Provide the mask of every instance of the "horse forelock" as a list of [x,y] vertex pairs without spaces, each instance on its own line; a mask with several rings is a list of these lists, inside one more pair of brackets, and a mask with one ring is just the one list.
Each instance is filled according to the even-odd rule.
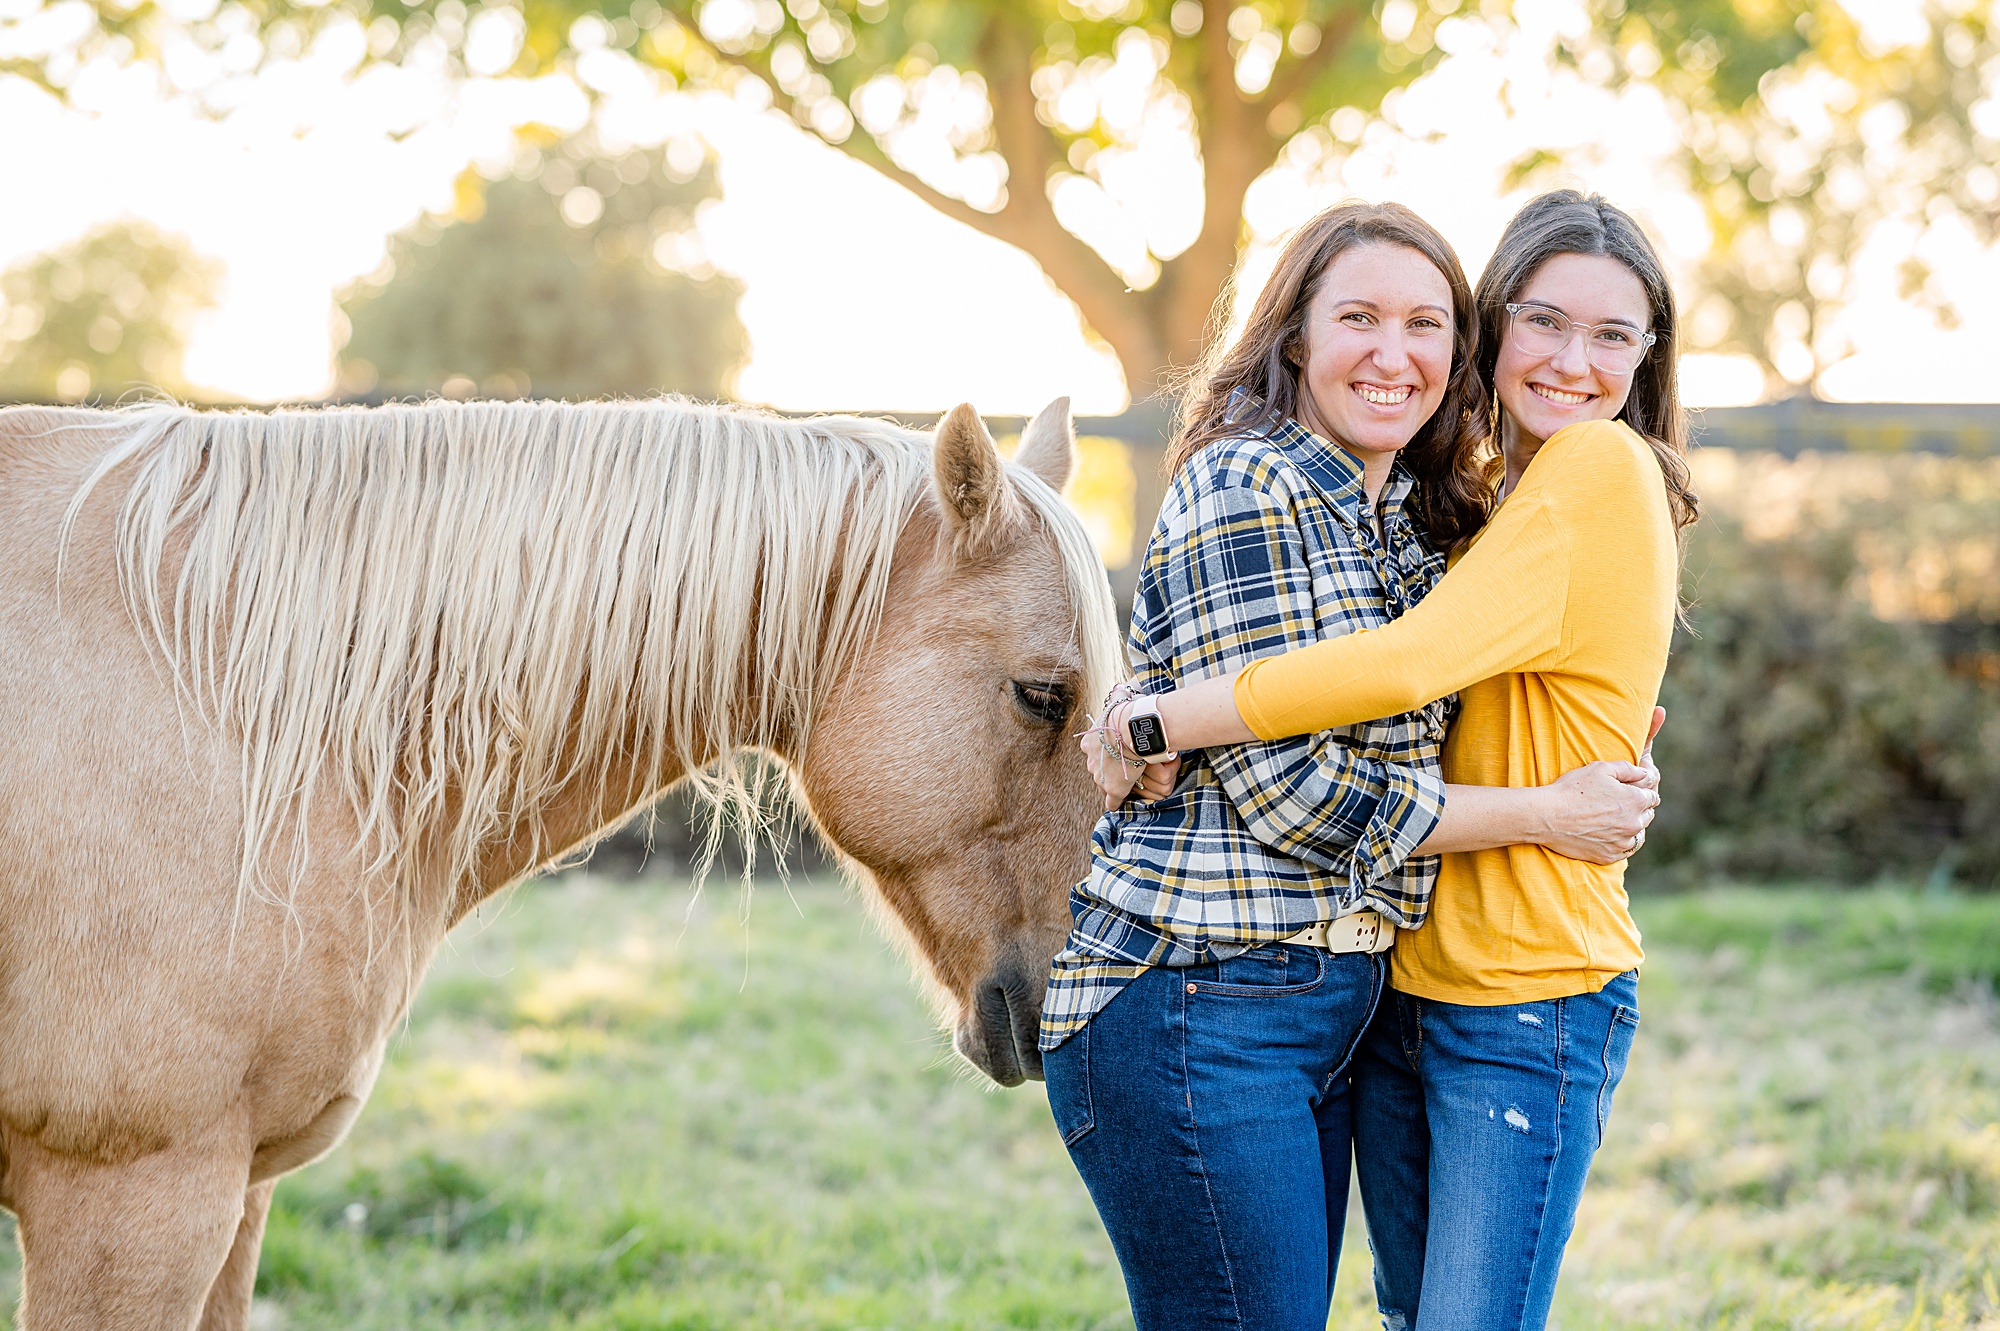
[[[199,718],[237,733],[242,750],[242,891],[281,900],[304,866],[305,837],[282,835],[318,796],[334,792],[351,805],[369,862],[409,880],[416,846],[442,853],[451,882],[465,882],[495,845],[527,835],[534,860],[548,853],[541,820],[558,792],[626,764],[644,790],[684,772],[727,795],[735,768],[708,766],[737,750],[802,741],[825,694],[880,622],[897,538],[931,478],[926,436],[855,417],[788,420],[752,410],[664,400],[605,403],[423,403],[370,408],[211,413],[155,404],[121,413],[123,432],[70,506],[73,520],[91,488],[128,473],[115,528],[117,572],[131,610]],[[1017,488],[1055,538],[1089,687],[1097,693],[1122,671],[1105,573],[1080,523],[1036,476],[1010,467]],[[286,872],[264,863],[274,843],[295,848]]]

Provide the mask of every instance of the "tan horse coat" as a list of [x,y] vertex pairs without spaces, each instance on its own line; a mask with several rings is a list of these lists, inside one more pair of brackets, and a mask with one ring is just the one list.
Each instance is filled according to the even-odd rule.
[[785,759],[809,814],[870,885],[947,1009],[960,1051],[1003,1084],[1040,1074],[1034,1031],[1045,967],[1067,928],[1066,889],[1083,869],[1096,795],[1066,735],[1118,668],[1108,588],[1078,523],[1055,499],[1073,451],[1065,403],[1042,413],[1009,466],[968,407],[952,412],[930,442],[868,422],[792,422],[671,402],[566,406],[446,405],[264,417],[0,410],[0,1200],[20,1217],[26,1330],[243,1326],[274,1179],[334,1146],[366,1101],[386,1044],[444,932],[482,899],[602,832],[689,770],[749,743]]

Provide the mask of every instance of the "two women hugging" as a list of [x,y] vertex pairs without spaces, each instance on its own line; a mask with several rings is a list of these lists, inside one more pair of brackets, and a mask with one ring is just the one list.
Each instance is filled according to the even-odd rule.
[[1354,1167],[1364,1204],[1385,1328],[1478,1331],[1544,1326],[1584,1183],[1637,1028],[1640,944],[1622,882],[1659,797],[1648,752],[1677,604],[1679,531],[1696,518],[1676,376],[1678,319],[1662,263],[1635,220],[1602,199],[1564,190],[1532,200],[1509,224],[1475,291],[1439,232],[1399,205],[1341,205],[1292,237],[1235,344],[1213,348],[1169,455],[1173,479],[1138,580],[1129,646],[1135,678],[1083,744],[1108,800],[1046,997],[1041,1043],[1054,1118],[1108,1228],[1142,1328],[1324,1328]]

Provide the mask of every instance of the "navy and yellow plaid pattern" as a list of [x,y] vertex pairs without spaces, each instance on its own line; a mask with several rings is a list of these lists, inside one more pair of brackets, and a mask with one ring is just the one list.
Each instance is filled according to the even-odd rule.
[[[1407,929],[1423,923],[1437,872],[1437,857],[1410,857],[1439,819],[1445,798],[1438,763],[1453,699],[1413,712],[1291,740],[1224,747],[1187,755],[1177,789],[1161,802],[1131,803],[1101,819],[1093,832],[1091,872],[1072,892],[1073,932],[1052,965],[1039,1046],[1053,1050],[1148,966],[1194,966],[1233,955],[1370,906]],[[1369,519],[1359,463],[1290,420],[1202,449],[1175,477],[1149,544],[1136,593],[1128,647],[1140,692],[1160,692],[1328,637],[1386,624],[1427,593],[1444,571],[1444,559],[1424,546],[1403,507],[1413,482],[1399,463],[1380,496],[1381,534]]]

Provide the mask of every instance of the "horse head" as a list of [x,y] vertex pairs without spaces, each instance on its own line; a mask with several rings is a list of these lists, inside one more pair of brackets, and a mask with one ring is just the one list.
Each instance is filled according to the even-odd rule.
[[975,411],[962,405],[942,420],[933,439],[934,484],[900,537],[879,629],[819,717],[799,767],[807,799],[828,839],[863,867],[946,1008],[958,1051],[1002,1086],[1042,1076],[1036,1035],[1049,964],[1069,929],[1068,890],[1087,869],[1089,833],[1101,805],[1073,738],[1120,667],[1114,612],[1101,566],[1077,518],[1055,499],[1074,465],[1074,441],[1066,398],[1029,424],[1013,464],[1005,463]]

